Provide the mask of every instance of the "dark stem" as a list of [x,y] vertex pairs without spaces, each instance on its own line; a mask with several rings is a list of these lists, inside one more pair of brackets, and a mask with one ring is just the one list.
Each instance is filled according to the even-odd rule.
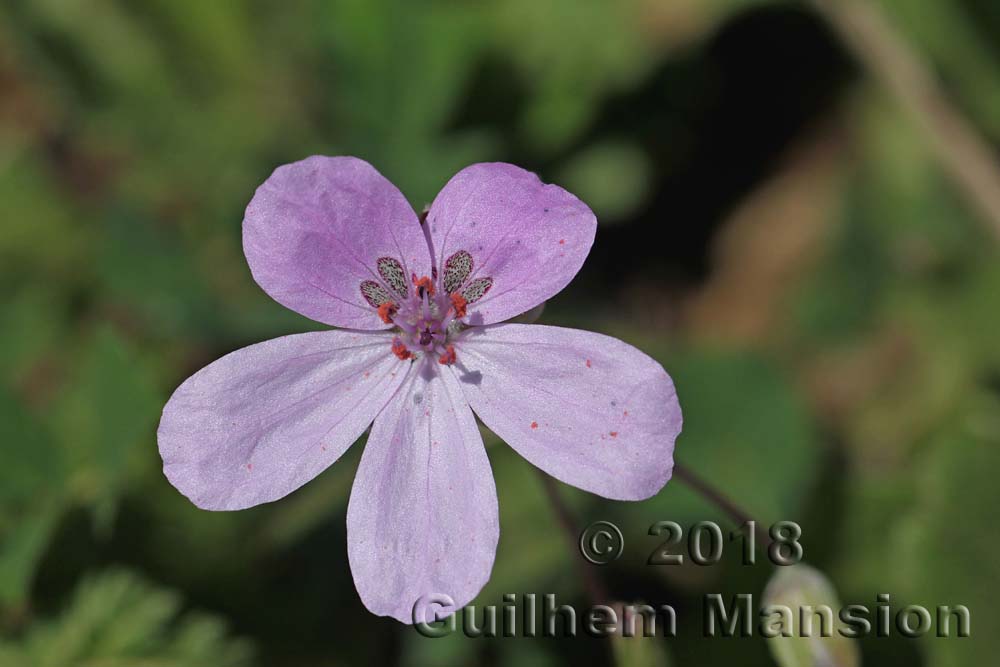
[[767,547],[772,541],[768,531],[757,522],[750,515],[721,492],[685,466],[675,461],[673,469],[673,477],[682,481],[724,512],[741,528],[749,521],[754,521],[755,530],[758,544]]
[[[556,481],[546,473],[539,471],[545,491],[554,510],[556,519],[561,528],[570,548],[573,552],[578,549],[579,531],[577,524],[570,511],[560,496]],[[611,597],[604,585],[593,569],[583,558],[576,558],[577,568],[587,596],[593,606],[611,603]]]
[[870,0],[811,0],[813,4],[859,60],[886,89],[890,91],[914,120],[939,163],[996,236],[1000,239],[1000,169],[992,146],[977,127],[967,119],[941,86],[932,68],[920,56],[878,3]]
[[[748,522],[753,521],[757,544],[765,548],[773,542],[768,531],[750,515],[721,492],[682,464],[675,462],[673,469],[673,477],[685,483],[691,488],[728,515],[739,528],[744,528]],[[554,510],[555,517],[571,550],[578,550],[579,530],[576,521],[560,495],[556,481],[544,472],[539,471],[543,487]],[[594,606],[602,604],[609,604],[611,596],[601,580],[590,566],[581,558],[576,560],[578,572],[588,598]]]

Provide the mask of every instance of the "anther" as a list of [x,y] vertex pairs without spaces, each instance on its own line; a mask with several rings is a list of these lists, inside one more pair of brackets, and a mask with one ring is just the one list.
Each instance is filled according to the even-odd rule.
[[450,365],[456,363],[456,353],[453,345],[447,345],[445,353],[440,356],[438,360],[440,364],[445,365]]
[[397,338],[392,343],[392,353],[401,360],[406,360],[414,358],[413,353],[409,351],[403,342]]
[[418,293],[422,295],[425,293],[429,295],[434,295],[435,290],[433,282],[429,277],[425,276],[418,279],[414,273],[412,277],[414,286],[418,289]]
[[396,314],[397,309],[396,305],[391,301],[388,301],[378,306],[378,314],[384,323],[389,324],[393,322],[392,316]]
[[450,295],[450,299],[455,312],[455,317],[460,318],[465,317],[468,302],[460,293],[455,292]]

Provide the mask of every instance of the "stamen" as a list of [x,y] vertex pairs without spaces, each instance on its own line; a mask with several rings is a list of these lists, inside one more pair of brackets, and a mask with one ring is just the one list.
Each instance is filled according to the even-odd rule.
[[460,293],[456,292],[451,294],[450,293],[450,298],[456,318],[462,318],[466,316],[466,311],[468,302]]
[[394,326],[396,334],[391,342],[391,352],[401,360],[411,360],[426,357],[437,360],[443,365],[455,364],[457,359],[455,348],[448,342],[465,328],[462,320],[468,313],[468,305],[481,298],[493,286],[492,278],[485,277],[467,282],[473,267],[472,255],[465,251],[459,251],[451,256],[443,269],[440,284],[437,271],[432,268],[431,276],[412,274],[406,280],[401,263],[392,257],[381,257],[376,260],[379,275],[373,280],[363,281],[360,286],[363,297],[377,312],[382,322]]
[[491,288],[493,283],[492,278],[488,277],[482,277],[471,282],[465,289],[461,291],[461,295],[469,304],[474,303],[483,297]]
[[445,365],[453,365],[456,361],[456,353],[453,345],[446,345],[446,352],[440,356],[438,360],[440,364]]
[[408,296],[408,288],[405,277],[405,273],[400,263],[396,259],[389,257],[382,257],[377,260],[377,268],[380,275],[391,289],[395,291],[398,295],[404,297]]
[[383,322],[390,325],[393,321],[393,317],[398,310],[395,304],[391,301],[387,301],[378,306],[378,313]]
[[365,280],[360,285],[361,292],[366,301],[374,308],[378,308],[383,304],[391,300],[390,296],[383,286],[372,280]]
[[433,282],[428,276],[423,276],[418,279],[414,273],[413,280],[414,286],[418,289],[418,293],[422,294],[434,295],[435,291]]
[[392,344],[392,353],[401,360],[413,359],[414,357],[413,353],[409,351],[403,342],[397,337]]
[[474,265],[472,256],[466,250],[459,250],[447,259],[444,266],[443,281],[443,285],[446,292],[451,293],[457,290],[465,281],[471,273]]

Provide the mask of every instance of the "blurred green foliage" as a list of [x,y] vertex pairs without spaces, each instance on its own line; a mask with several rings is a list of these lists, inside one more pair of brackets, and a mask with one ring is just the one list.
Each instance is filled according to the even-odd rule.
[[65,611],[57,619],[35,623],[21,640],[15,643],[0,642],[0,665],[36,665],[40,667],[61,667],[65,665],[128,665],[153,664],[165,667],[237,667],[250,664],[252,653],[246,641],[226,638],[224,624],[214,617],[190,612],[181,613],[182,600],[178,594],[153,587],[132,573],[112,570],[82,581]]
[[[549,304],[543,321],[609,332],[647,350],[672,373],[686,416],[677,459],[716,484],[760,521],[799,520],[808,562],[825,572],[843,602],[873,605],[876,592],[892,593],[894,604],[964,604],[972,610],[972,639],[866,638],[859,643],[863,664],[959,667],[986,665],[1000,650],[992,599],[999,576],[991,519],[997,506],[1000,274],[995,242],[934,161],[920,132],[873,81],[853,71],[832,35],[800,54],[796,22],[820,23],[803,4],[757,0],[581,0],[216,2],[161,0],[7,0],[0,7],[0,281],[0,666],[444,664],[532,665],[609,663],[624,665],[771,664],[767,642],[702,638],[698,601],[705,592],[761,594],[772,573],[769,565],[742,566],[733,547],[715,568],[646,566],[652,522],[727,519],[677,480],[650,501],[624,505],[561,488],[579,523],[614,518],[626,534],[626,556],[598,573],[616,598],[672,603],[680,610],[680,636],[669,640],[431,640],[363,610],[345,560],[344,513],[362,442],[314,482],[280,502],[234,514],[201,513],[170,487],[160,472],[154,433],[161,406],[180,380],[227,351],[277,335],[322,327],[274,304],[251,280],[240,247],[241,210],[274,166],[312,154],[355,154],[370,161],[422,208],[454,171],[475,160],[512,159],[571,189],[594,208],[602,222],[592,259],[572,288]],[[500,499],[502,536],[492,579],[476,603],[499,604],[504,593],[555,592],[562,601],[587,606],[576,555],[549,508],[536,471],[486,433]],[[989,1],[911,2],[881,2],[987,141],[1000,142],[1000,18]],[[828,61],[840,68],[817,108],[808,93],[783,83],[819,76]],[[814,239],[789,261],[781,249],[799,237]],[[761,52],[775,53],[775,71],[753,70]],[[765,201],[765,220],[747,225],[743,213]],[[784,177],[815,170],[823,176],[805,185]],[[758,100],[756,87],[782,91],[780,99]],[[798,123],[775,127],[768,119],[781,111]],[[676,262],[674,245],[699,255]],[[758,326],[742,327],[742,312],[750,312]]]

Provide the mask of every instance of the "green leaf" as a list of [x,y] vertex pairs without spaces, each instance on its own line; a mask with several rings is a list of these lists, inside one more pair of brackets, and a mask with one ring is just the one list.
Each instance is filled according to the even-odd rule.
[[155,427],[163,401],[147,374],[140,358],[111,329],[101,329],[85,344],[80,362],[66,388],[54,407],[52,419],[63,450],[73,464],[72,491],[77,498],[90,504],[115,498],[141,463],[154,459],[148,454],[155,449]]
[[14,291],[0,301],[0,375],[16,383],[27,375],[42,362],[58,341],[65,337],[66,331],[62,320],[64,304],[51,285],[30,284]]
[[417,210],[428,204],[449,176],[466,164],[483,157],[480,144],[463,137],[441,138],[442,128],[458,100],[468,76],[485,45],[483,30],[488,26],[475,2],[457,5],[386,0],[374,0],[364,3],[341,0],[321,4],[324,12],[315,21],[323,48],[330,51],[339,87],[330,90],[329,105],[336,115],[333,124],[347,127],[338,139],[341,152],[364,155],[405,192]]
[[98,665],[110,667],[123,667],[141,664],[154,664],[158,667],[238,667],[251,664],[252,648],[247,641],[230,637],[222,620],[209,614],[187,611],[182,613],[182,600],[178,594],[151,584],[129,571],[112,570],[85,580],[79,585],[67,608],[56,619],[33,623],[19,642],[0,643],[0,655],[21,655],[32,667],[63,667],[67,665]]
[[[541,3],[529,0],[496,3],[493,19],[493,38],[506,57],[513,60],[533,89],[522,123],[526,139],[533,145],[546,151],[556,150],[572,140],[591,119],[602,96],[637,79],[651,68],[653,61],[649,56],[653,45],[636,34],[635,28],[642,20],[642,8],[639,3],[624,1],[612,3],[557,0]],[[572,40],[552,39],[556,34],[574,35]]]
[[[717,487],[763,525],[776,521],[794,519],[815,477],[819,458],[819,443],[807,407],[778,369],[762,357],[748,352],[706,352],[691,353],[664,363],[675,384],[683,411],[684,425],[675,447],[675,458]],[[651,517],[683,523],[715,519],[727,526],[728,520],[719,510],[678,480],[672,480],[655,498],[639,503],[629,503],[623,511],[640,523],[651,524]]]
[[[792,636],[768,637],[768,645],[777,663],[782,667],[859,667],[860,657],[856,640],[843,636],[839,631],[847,626],[839,619],[840,602],[832,584],[822,572],[805,564],[778,567],[764,591],[763,602],[765,606],[773,605],[785,608],[791,612],[791,627],[781,627],[780,615],[769,615],[766,623],[774,623],[769,628],[776,631],[784,630]],[[800,622],[804,607],[818,608],[827,607],[831,610],[834,626],[830,630],[830,636],[822,637],[818,613],[809,632],[804,632]],[[812,609],[805,609],[805,616],[814,616]]]
[[80,277],[78,272],[87,270],[86,256],[93,243],[86,233],[86,226],[79,224],[79,213],[66,198],[61,196],[57,186],[48,176],[45,163],[32,152],[11,161],[0,173],[0,199],[4,202],[8,223],[0,226],[0,265],[5,271],[21,271],[20,279],[29,274],[43,276],[46,284]]
[[0,530],[0,605],[18,605],[27,600],[31,583],[44,550],[49,544],[62,512],[61,504],[51,501],[18,515],[18,520],[11,526]]
[[62,486],[66,469],[62,454],[42,427],[14,397],[0,389],[0,465],[0,605],[17,605],[25,600],[41,554],[47,546],[62,511],[65,498]]
[[[0,505],[12,512],[30,505],[41,495],[58,490],[64,478],[66,465],[63,454],[55,445],[43,425],[10,393],[0,387],[0,460],[4,461],[0,469]],[[0,515],[0,527],[5,524]]]
[[853,476],[845,482],[844,500],[840,509],[845,519],[838,533],[839,548],[836,557],[836,564],[831,570],[836,579],[844,582],[843,594],[849,599],[870,599],[873,593],[884,588],[886,571],[895,567],[895,548],[886,537],[886,532],[894,527],[912,504],[916,495],[911,474],[888,467],[887,469],[866,471]]
[[609,142],[593,145],[574,157],[557,180],[589,205],[595,212],[602,224],[613,223],[627,218],[642,202],[647,193],[650,183],[650,167],[646,157],[638,146],[623,142]]
[[959,418],[936,438],[920,463],[920,492],[895,540],[896,586],[911,602],[929,608],[937,624],[936,607],[964,605],[969,609],[973,635],[969,638],[957,638],[956,617],[951,617],[951,637],[926,636],[924,648],[934,667],[976,667],[993,663],[1000,652],[1000,635],[992,631],[1000,626],[1000,612],[996,605],[994,587],[985,583],[1000,581],[1000,561],[996,557],[1000,543],[995,529],[996,509],[1000,504],[1000,489],[996,482],[996,472],[1000,468],[1000,402],[994,396],[979,398],[963,411]]
[[975,120],[996,140],[1000,136],[1000,67],[990,41],[990,32],[977,23],[966,7],[968,3],[928,2],[913,2],[906,0],[882,0],[891,19],[920,49],[928,54],[934,65],[942,71],[944,81],[961,99],[962,104],[975,116]]

